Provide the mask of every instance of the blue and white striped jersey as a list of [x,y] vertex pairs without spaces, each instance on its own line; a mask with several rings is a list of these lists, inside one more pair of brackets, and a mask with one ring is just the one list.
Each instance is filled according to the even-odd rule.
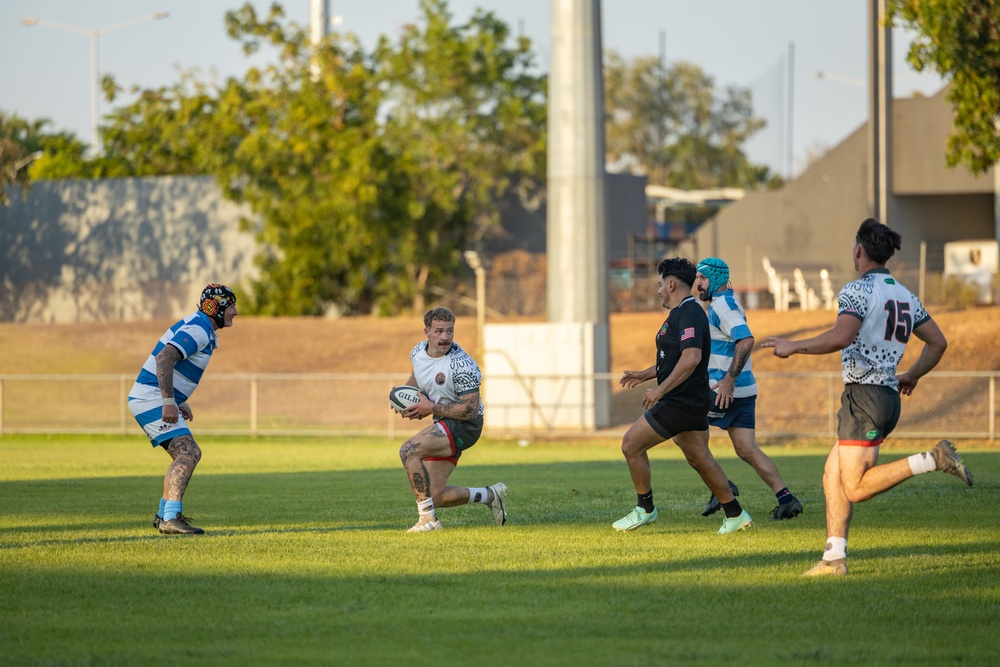
[[896,370],[913,330],[931,319],[919,299],[893,278],[887,269],[873,269],[843,287],[838,298],[839,315],[847,314],[862,320],[861,328],[852,343],[841,351],[844,383],[851,383],[897,387]]
[[[710,383],[713,387],[724,378],[732,364],[736,341],[753,336],[746,320],[745,311],[735,298],[734,291],[730,289],[716,293],[711,300],[708,311],[709,328],[711,340],[711,353],[708,370]],[[752,370],[752,358],[748,358],[744,367],[735,380],[733,398],[754,397],[757,393],[757,386]]]
[[168,343],[174,346],[182,353],[182,359],[174,365],[174,385],[175,399],[178,404],[186,400],[196,389],[211,358],[213,351],[217,346],[217,336],[210,318],[199,310],[172,325],[161,337],[145,362],[129,395],[129,399],[144,399],[159,398],[161,394],[156,373],[156,356]]

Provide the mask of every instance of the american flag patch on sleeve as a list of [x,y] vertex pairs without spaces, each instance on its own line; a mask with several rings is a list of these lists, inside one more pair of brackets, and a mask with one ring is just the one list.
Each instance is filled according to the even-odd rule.
[[680,341],[683,341],[694,338],[694,327],[689,327],[682,330],[680,337]]

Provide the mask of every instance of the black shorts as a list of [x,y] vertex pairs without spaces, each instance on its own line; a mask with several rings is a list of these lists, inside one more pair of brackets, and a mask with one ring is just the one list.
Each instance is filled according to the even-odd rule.
[[471,420],[466,421],[449,419],[441,419],[435,423],[448,439],[451,446],[452,454],[447,457],[429,457],[424,460],[447,460],[457,464],[462,452],[476,444],[480,438],[484,424],[483,416],[479,416]]
[[895,388],[879,385],[846,384],[841,399],[841,407],[838,413],[838,444],[845,446],[853,446],[870,447],[879,446],[897,425],[900,415],[900,394]]
[[685,405],[665,399],[661,399],[651,408],[645,411],[644,416],[646,420],[656,433],[661,436],[664,440],[668,440],[681,433],[692,431],[706,431],[709,427],[707,415],[708,408],[697,410]]

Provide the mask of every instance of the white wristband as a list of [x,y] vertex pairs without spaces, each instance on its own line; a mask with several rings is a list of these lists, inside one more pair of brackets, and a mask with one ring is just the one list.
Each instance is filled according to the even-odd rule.
[[177,407],[177,405],[176,401],[174,397],[167,397],[162,399],[163,401],[163,406],[170,406]]

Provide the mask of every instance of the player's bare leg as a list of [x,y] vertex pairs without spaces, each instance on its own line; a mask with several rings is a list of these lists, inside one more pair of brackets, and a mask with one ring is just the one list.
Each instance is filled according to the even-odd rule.
[[851,502],[862,502],[892,488],[914,475],[906,458],[880,465],[876,465],[879,453],[879,447],[851,447],[838,445],[841,477],[845,494]]
[[181,514],[182,500],[193,473],[202,456],[202,452],[191,435],[185,434],[175,438],[168,443],[165,449],[173,460],[164,478],[164,499],[166,500],[163,519],[156,526],[162,534],[202,534],[204,530],[190,525],[187,518]]
[[624,436],[622,441],[621,450],[626,462],[637,493],[641,494],[648,493],[651,489],[651,468],[647,452],[651,448],[663,442],[662,436],[655,432],[644,417],[640,417],[629,429]]
[[761,450],[756,440],[755,429],[731,427],[727,431],[734,447],[736,454],[753,468],[760,478],[776,493],[786,487],[772,459]]
[[170,441],[166,450],[173,460],[167,471],[164,480],[164,492],[163,497],[168,500],[181,501],[195,469],[202,456],[202,452],[191,435],[182,435]]
[[635,508],[623,517],[611,524],[617,531],[631,531],[657,521],[658,513],[653,500],[651,485],[651,469],[647,451],[664,440],[649,424],[644,417],[640,417],[629,429],[623,438],[621,450],[629,469],[630,474],[637,493],[637,503]]
[[723,504],[733,501],[735,497],[729,487],[728,480],[724,471],[712,454],[708,446],[709,436],[709,431],[690,431],[679,434],[672,439],[684,454],[688,463],[700,476],[709,489],[719,500]]

